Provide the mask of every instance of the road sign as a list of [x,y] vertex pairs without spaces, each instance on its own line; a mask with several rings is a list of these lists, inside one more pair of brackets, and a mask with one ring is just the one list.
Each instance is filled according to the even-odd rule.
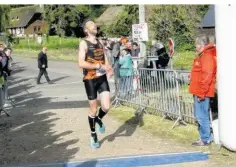
[[173,57],[174,53],[174,42],[170,37],[168,42],[169,50],[169,56],[172,57]]
[[148,30],[147,23],[142,23],[138,24],[133,24],[132,27],[132,37],[134,41],[148,41]]

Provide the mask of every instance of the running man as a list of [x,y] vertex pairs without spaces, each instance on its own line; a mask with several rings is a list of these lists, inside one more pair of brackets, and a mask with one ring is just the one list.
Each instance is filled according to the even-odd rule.
[[[102,121],[102,119],[107,113],[110,107],[110,90],[108,82],[107,77],[109,78],[113,75],[113,71],[106,56],[104,51],[104,47],[100,41],[96,38],[97,32],[97,27],[94,22],[89,20],[85,22],[84,27],[84,32],[86,35],[85,39],[80,42],[78,56],[78,63],[79,67],[83,69],[84,78],[83,79],[87,95],[89,102],[90,110],[88,114],[88,120],[91,132],[90,144],[92,148],[99,148],[99,143],[96,132],[95,125],[101,133],[105,133],[105,127]],[[97,116],[97,91],[100,95],[101,101],[101,107],[100,107]]]

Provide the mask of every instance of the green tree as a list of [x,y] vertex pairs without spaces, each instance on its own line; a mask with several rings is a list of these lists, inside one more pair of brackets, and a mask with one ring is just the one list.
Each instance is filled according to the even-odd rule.
[[0,32],[5,32],[7,27],[9,24],[9,20],[10,6],[8,5],[0,5]]
[[91,7],[91,13],[89,15],[90,18],[93,19],[97,18],[98,17],[106,10],[109,5],[90,5]]
[[11,8],[16,8],[29,6],[34,6],[32,5],[10,5]]
[[132,32],[132,24],[137,24],[139,20],[138,19],[138,5],[122,5],[123,7],[123,12],[117,17],[117,21],[114,22],[114,23],[106,25],[102,25],[101,27],[101,31],[107,36],[130,36]]
[[[196,36],[197,28],[198,25],[208,9],[210,5],[145,5],[146,11],[146,21],[148,24],[149,31],[149,35],[150,39],[157,39],[165,43],[168,41],[168,38],[173,38],[178,49],[190,50],[194,49],[194,40]],[[101,31],[107,36],[127,36],[131,35],[132,31],[132,24],[138,24],[138,5],[122,5],[124,8],[123,13],[118,16],[116,21],[109,25],[101,25]]]
[[[82,33],[81,32],[81,27],[83,23],[86,18],[92,18],[92,19],[98,15],[104,10],[104,6],[102,5],[51,5],[45,5],[44,16],[45,19],[51,27],[54,27],[56,31],[56,34],[60,34],[63,36],[73,36],[78,35],[78,32]],[[100,9],[95,9],[98,8]]]
[[163,42],[167,42],[168,38],[173,38],[176,44],[177,49],[191,50],[194,49],[194,40],[196,36],[196,31],[198,24],[199,24],[202,17],[206,12],[208,8],[208,6],[204,5],[155,5],[152,9],[148,20],[150,31],[151,31],[150,36],[153,39],[157,39]]
[[206,13],[208,10],[209,9],[209,5],[197,5],[197,11],[201,18],[203,18]]

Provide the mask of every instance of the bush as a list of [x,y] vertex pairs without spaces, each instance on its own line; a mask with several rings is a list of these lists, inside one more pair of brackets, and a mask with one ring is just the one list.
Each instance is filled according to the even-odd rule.
[[185,44],[181,44],[177,45],[176,50],[178,50],[180,52],[190,51],[194,51],[195,49],[195,45],[192,43],[183,43]]
[[196,53],[192,51],[186,51],[184,52],[178,52],[174,54],[173,59],[173,63],[174,69],[190,70],[192,66],[193,61],[195,57],[195,55]]

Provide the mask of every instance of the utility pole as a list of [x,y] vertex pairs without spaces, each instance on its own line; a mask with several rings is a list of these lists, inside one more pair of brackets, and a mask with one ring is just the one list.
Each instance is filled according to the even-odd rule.
[[[45,14],[44,11],[44,4],[41,4],[39,5],[42,11],[42,24],[44,24],[45,15],[43,14]],[[42,45],[45,39],[44,40],[43,32],[44,26],[42,26],[41,29],[42,34],[41,35],[41,45]]]
[[40,7],[43,11],[44,9],[44,4],[39,4]]
[[[143,5],[139,5],[139,23],[145,23],[145,6]],[[141,41],[140,44],[140,57],[145,58],[146,56],[146,42],[145,41]]]
[[59,16],[59,32],[60,44],[61,46],[61,38],[62,34],[61,27],[61,16]]

